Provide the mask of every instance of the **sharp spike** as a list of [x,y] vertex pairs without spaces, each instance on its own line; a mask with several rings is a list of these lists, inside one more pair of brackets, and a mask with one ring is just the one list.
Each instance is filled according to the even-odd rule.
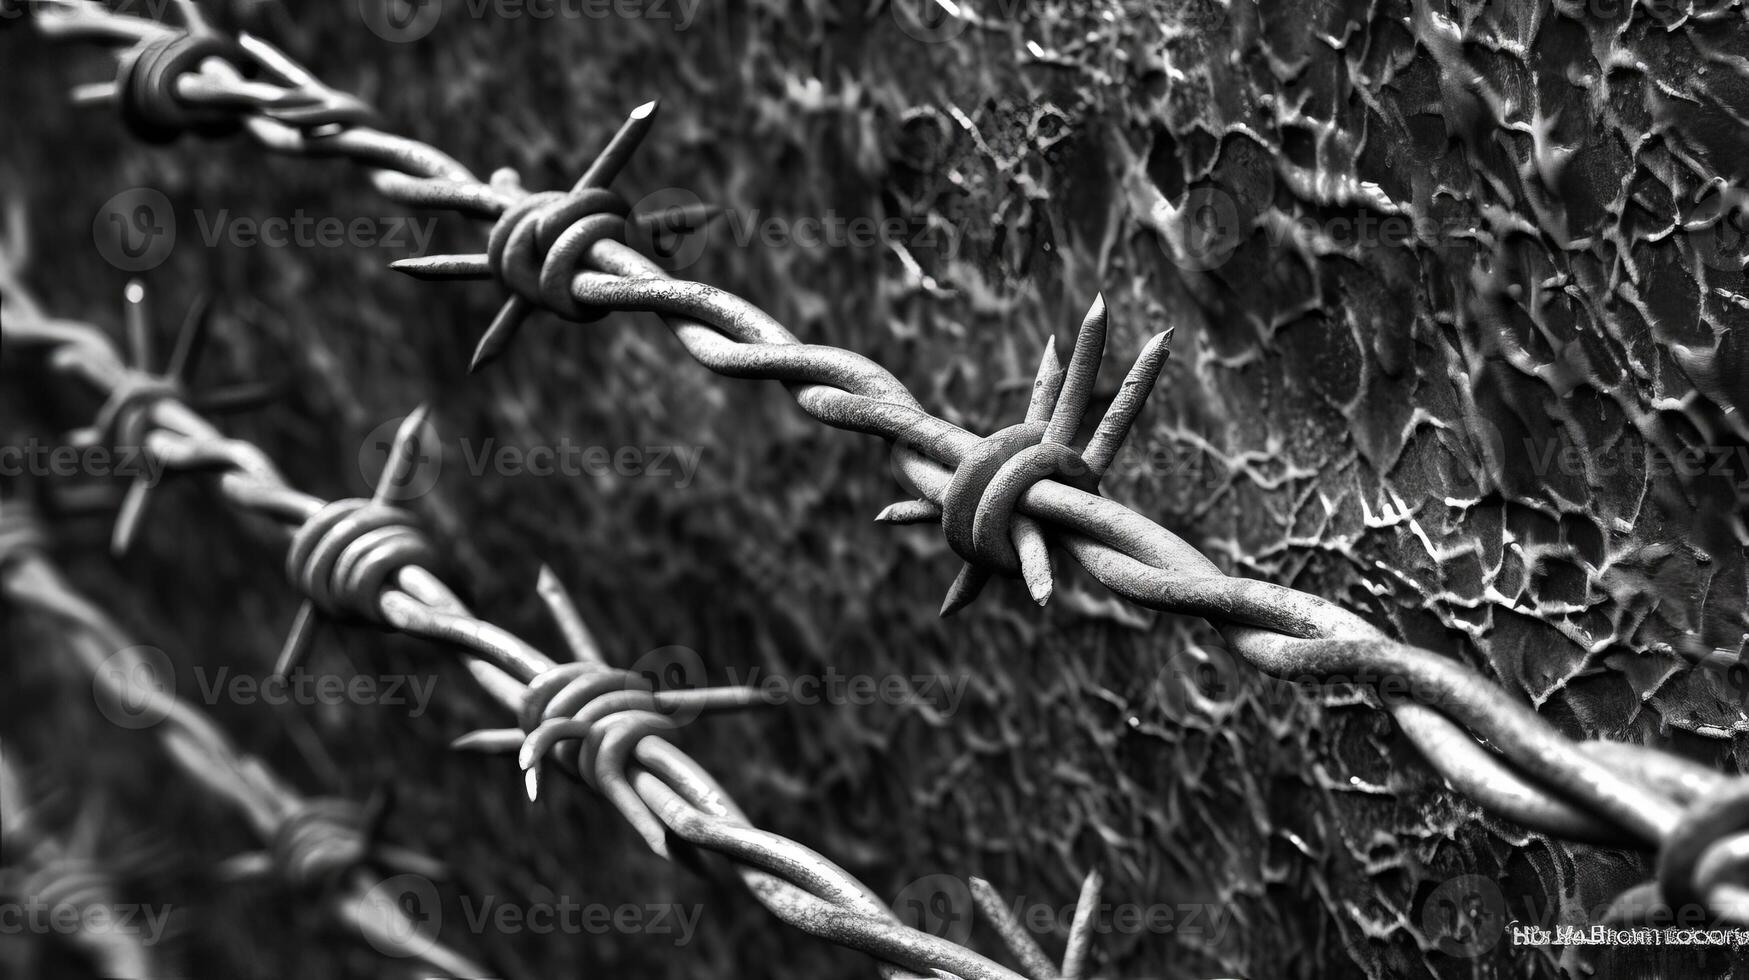
[[119,100],[119,85],[112,81],[76,85],[70,91],[70,102],[77,107],[104,106],[116,104]]
[[119,508],[112,534],[111,547],[112,555],[118,559],[125,556],[135,538],[147,505],[153,484],[146,476],[138,476],[130,483]]
[[293,672],[307,660],[318,623],[318,613],[313,603],[306,599],[299,608],[271,676],[282,683],[290,678]]
[[150,371],[153,362],[151,345],[150,324],[145,306],[146,292],[143,282],[134,278],[128,282],[124,292],[126,333],[132,368],[142,371]]
[[187,384],[198,365],[210,331],[212,305],[210,295],[203,292],[197,296],[189,308],[179,329],[175,345],[165,372],[178,383]]
[[1071,442],[1078,430],[1093,392],[1103,353],[1107,329],[1107,310],[1103,295],[1099,293],[1093,302],[1080,329],[1061,392],[1051,417],[1044,440],[1065,443]]
[[513,296],[507,299],[478,343],[469,366],[470,373],[478,372],[482,367],[501,356],[513,340],[518,329],[533,308],[519,296]]
[[1023,579],[1033,600],[1041,607],[1047,603],[1052,593],[1054,578],[1051,557],[1042,531],[1037,522],[1016,514],[1013,523],[1013,540],[1020,562]]
[[274,869],[272,858],[265,852],[250,852],[232,856],[221,861],[215,869],[215,876],[226,882],[237,882],[270,876]]
[[1094,869],[1084,879],[1067,941],[1061,976],[1065,980],[1080,980],[1085,968],[1096,923],[1100,893],[1103,882],[1102,875]]
[[1125,442],[1130,430],[1154,387],[1169,356],[1172,330],[1153,337],[1138,356],[1117,395],[1082,455],[1095,479],[1104,474]]
[[424,432],[430,413],[429,404],[421,404],[403,420],[396,433],[388,458],[373,493],[373,503],[384,504],[397,499],[396,495],[409,483],[423,459],[421,452]]
[[1057,354],[1054,336],[1047,339],[1036,376],[1031,399],[1025,421],[1030,423],[1049,421],[1060,394],[1064,379],[1064,369]]
[[942,514],[940,506],[931,501],[921,500],[900,501],[887,506],[875,518],[876,522],[892,524],[913,524],[938,520]]
[[557,624],[575,661],[606,664],[606,659],[599,643],[588,628],[579,611],[550,567],[542,564],[537,583],[537,593],[544,601]]
[[648,212],[637,215],[631,220],[645,228],[672,234],[686,234],[700,230],[727,210],[720,205],[708,203],[677,206],[654,212]]
[[525,738],[525,733],[518,729],[494,729],[492,730],[480,730],[464,734],[451,742],[450,749],[458,751],[472,751],[494,753],[514,752],[520,748]]
[[594,160],[573,188],[573,192],[592,187],[605,187],[610,185],[637,149],[654,124],[659,104],[657,100],[651,100],[633,110],[603,150]]
[[192,398],[193,407],[203,415],[215,415],[232,414],[257,408],[274,401],[285,393],[287,384],[282,380],[269,382],[251,382],[233,385],[204,393]]
[[1055,968],[1027,930],[988,882],[973,876],[970,881],[972,895],[979,910],[994,926],[1006,945],[1020,962],[1026,975],[1041,980],[1054,976]]
[[938,615],[944,618],[957,613],[976,598],[990,578],[990,573],[968,563],[963,566],[952,584]]
[[269,43],[246,32],[238,32],[236,42],[259,64],[280,77],[287,85],[297,88],[325,88],[320,81],[301,66]]
[[474,280],[489,280],[493,278],[486,254],[450,254],[414,257],[397,260],[390,263],[389,268],[423,281]]

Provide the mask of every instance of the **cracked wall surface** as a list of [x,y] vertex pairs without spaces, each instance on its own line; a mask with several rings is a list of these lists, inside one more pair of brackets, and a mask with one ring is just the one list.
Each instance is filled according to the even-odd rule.
[[[968,21],[916,20],[906,6],[741,1],[674,18],[475,18],[453,3],[425,39],[394,45],[364,28],[354,8],[231,2],[222,13],[380,108],[390,128],[437,143],[480,173],[513,166],[529,187],[567,187],[627,108],[660,95],[663,120],[620,184],[632,200],[682,191],[728,208],[684,274],[749,296],[808,342],[847,346],[892,368],[932,411],[983,433],[1019,416],[1044,339],[1064,339],[1097,290],[1112,304],[1106,399],[1147,337],[1174,326],[1174,357],[1105,488],[1239,573],[1335,599],[1409,640],[1483,669],[1569,734],[1642,742],[1735,768],[1749,680],[1743,673],[1746,310],[1741,186],[1749,173],[1749,36],[1740,4],[1082,3],[967,0]],[[385,270],[399,249],[223,247],[199,229],[240,216],[400,216],[342,162],[272,159],[241,141],[141,149],[100,111],[68,108],[66,86],[103,77],[105,58],[43,47],[26,27],[0,28],[0,181],[31,196],[36,285],[56,312],[117,327],[123,281],[92,248],[92,219],[118,190],[160,188],[176,207],[178,249],[145,279],[166,320],[205,287],[225,316],[209,375],[283,382],[277,406],[221,425],[266,447],[295,485],[332,497],[363,490],[370,432],[429,398],[448,442],[436,490],[422,501],[478,611],[549,649],[558,641],[531,592],[538,564],[551,563],[621,663],[670,644],[699,650],[713,676],[857,674],[947,678],[964,696],[947,703],[796,706],[711,720],[684,741],[762,825],[801,839],[894,899],[919,878],[976,874],[1032,904],[1071,905],[1082,874],[1102,869],[1108,902],[1181,908],[1170,929],[1111,930],[1096,944],[1102,976],[1554,976],[1565,970],[1723,976],[1725,952],[1544,951],[1442,943],[1436,901],[1472,874],[1500,889],[1506,918],[1589,923],[1617,891],[1649,874],[1641,856],[1567,844],[1491,820],[1442,788],[1386,716],[1353,691],[1284,691],[1231,660],[1207,625],[1132,609],[1074,570],[1042,612],[1009,585],[948,622],[934,616],[957,562],[933,528],[879,529],[869,520],[895,492],[883,446],[806,420],[781,389],[710,376],[649,316],[530,324],[507,359],[469,378],[466,355],[500,299],[487,285],[420,286]],[[698,937],[443,935],[512,976],[597,968],[653,976],[838,976],[870,965],[773,922],[719,869],[701,876],[663,864],[581,787],[527,807],[513,765],[446,752],[450,737],[500,717],[428,648],[364,630],[326,636],[318,670],[442,673],[431,711],[216,705],[216,715],[310,790],[398,790],[389,833],[453,864],[455,896],[704,905]],[[184,909],[176,949],[196,971],[238,976],[371,974],[381,961],[297,899],[264,887],[217,891],[208,868],[248,842],[215,803],[163,790],[167,770],[93,714],[45,631],[12,621],[20,700],[2,732],[38,779],[108,787],[119,842],[148,840],[174,857],[130,863],[135,887]],[[266,671],[294,605],[275,554],[189,482],[165,488],[136,553],[113,566],[98,521],[64,520],[62,558],[142,636],[186,665]],[[690,481],[663,475],[472,476],[466,459],[489,438],[510,446],[678,447],[701,454]],[[31,431],[62,430],[90,406],[24,379]],[[900,225],[874,243],[798,244],[800,218]],[[444,217],[432,250],[467,251],[483,230]],[[1226,684],[1191,684],[1204,663]]]

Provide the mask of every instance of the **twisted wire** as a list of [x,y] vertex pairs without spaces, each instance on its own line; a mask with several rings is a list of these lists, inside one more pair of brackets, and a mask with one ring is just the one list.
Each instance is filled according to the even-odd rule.
[[[99,693],[141,715],[162,719],[156,727],[173,762],[184,774],[235,805],[269,850],[264,861],[241,860],[237,866],[259,872],[273,872],[293,887],[329,886],[345,901],[362,901],[377,879],[344,880],[346,874],[381,856],[367,829],[366,811],[350,800],[302,797],[256,758],[242,752],[216,724],[171,692],[140,681],[144,658],[119,625],[67,581],[42,549],[45,539],[30,508],[0,499],[0,540],[13,533],[24,542],[8,562],[0,561],[0,597],[68,625],[65,641]],[[437,942],[428,943],[401,909],[384,909],[390,925],[369,936],[378,949],[401,949],[451,976],[484,976],[484,969]],[[385,864],[398,867],[407,853],[390,847]],[[418,865],[429,871],[430,861]]]
[[[1424,685],[1431,696],[1385,706],[1446,782],[1496,815],[1556,836],[1669,852],[1678,833],[1713,828],[1706,799],[1680,794],[1665,773],[1686,768],[1676,757],[1633,755],[1639,765],[1613,766],[1605,761],[1616,748],[1574,742],[1473,669],[1392,638],[1334,603],[1279,585],[1229,577],[1181,538],[1117,503],[1057,479],[1028,479],[1014,504],[1013,532],[1022,517],[1040,522],[1054,541],[1118,595],[1152,608],[1206,617],[1218,627],[1234,651],[1265,672],[1281,676],[1323,675],[1405,677]],[[607,235],[580,251],[569,285],[569,298],[587,309],[658,313],[693,357],[720,375],[782,382],[808,414],[829,425],[889,439],[901,477],[928,504],[943,507],[958,471],[987,441],[927,412],[894,376],[867,358],[838,348],[803,344],[757,306],[718,288],[675,279],[629,246]],[[522,199],[513,191],[480,182],[462,165],[433,147],[358,124],[302,130],[240,100],[228,105],[254,139],[272,152],[347,157],[365,167],[373,184],[390,199],[410,206],[444,208],[465,216],[499,219]],[[429,278],[496,278],[520,301],[545,300],[561,316],[576,309],[550,295],[552,249],[537,250],[548,289],[529,292],[526,275],[492,265],[490,248],[485,256],[448,256],[397,263],[405,271]],[[52,6],[77,13],[38,16],[52,36],[100,40],[146,33],[84,0],[57,0]],[[1749,892],[1733,860],[1728,875],[1703,858],[1695,863],[1708,907],[1735,921],[1749,921]],[[1728,830],[1701,845],[1712,856],[1749,851],[1742,831]],[[236,71],[210,58],[199,70],[222,83]],[[1735,779],[1710,787],[1708,793],[1733,793]],[[468,632],[453,623],[432,632],[456,636]]]
[[[521,719],[535,721],[555,703],[561,712],[579,696],[558,681],[575,674],[501,627],[477,618],[418,557],[393,550],[410,541],[406,512],[367,501],[326,502],[292,489],[255,446],[223,437],[182,401],[165,397],[142,412],[141,446],[169,471],[197,461],[227,506],[268,520],[288,546],[288,577],[308,601],[463,651],[469,671],[486,691]],[[595,779],[617,809],[644,816],[632,819],[658,853],[666,855],[665,833],[730,859],[753,894],[783,922],[877,957],[887,978],[944,971],[968,980],[1019,980],[1018,974],[963,946],[904,925],[867,887],[823,855],[781,835],[756,829],[719,784],[654,728],[636,728],[640,706],[689,711],[748,701],[750,696],[672,692],[672,697],[626,705],[603,715],[583,740],[583,749],[564,764]],[[7,321],[7,338],[25,349],[49,348],[51,367],[90,384],[102,396],[130,377],[113,343],[97,327],[44,318],[0,252],[0,295],[31,314]],[[86,626],[107,621],[87,601],[43,584],[42,557],[20,550],[10,563],[0,562],[0,590]],[[279,867],[320,876],[333,870],[331,852],[290,854],[282,840]],[[147,708],[167,712],[168,729],[198,728],[207,740],[222,737],[201,717],[160,698]],[[342,912],[375,935],[405,939],[412,931],[379,926],[356,901]],[[417,412],[399,432],[389,466],[413,456],[408,440],[416,437],[423,419]],[[263,802],[275,821],[259,831],[270,843],[299,805]],[[111,626],[105,625],[109,651],[127,646]],[[10,504],[0,508],[0,540],[4,540],[5,516],[17,513]],[[600,781],[603,761],[615,767],[615,775]],[[372,562],[389,547],[388,569]],[[454,975],[482,975],[477,971],[445,967]],[[373,514],[382,526],[355,519]],[[387,530],[394,535],[372,542],[371,536]],[[386,473],[379,490],[397,481]]]
[[105,914],[112,918],[118,907],[116,878],[95,861],[92,841],[81,841],[79,826],[66,843],[36,825],[33,814],[23,799],[24,782],[0,751],[0,846],[11,857],[7,867],[0,868],[0,900],[20,906],[33,905],[58,918],[70,911],[77,930],[68,938],[93,959],[106,977],[147,980],[162,974],[163,965],[153,944],[140,940],[131,930],[88,928],[88,914]]

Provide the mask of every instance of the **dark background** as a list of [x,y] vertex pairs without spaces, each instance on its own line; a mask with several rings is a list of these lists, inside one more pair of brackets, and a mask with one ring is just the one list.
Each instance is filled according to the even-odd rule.
[[[800,2],[706,4],[696,19],[477,17],[453,2],[427,38],[394,44],[365,28],[358,6],[261,2],[205,5],[222,24],[255,32],[382,111],[387,129],[434,142],[481,174],[510,165],[531,189],[568,186],[632,105],[660,96],[662,121],[619,184],[629,198],[678,187],[732,210],[688,275],[747,295],[806,341],[856,349],[895,371],[931,410],[984,433],[1020,418],[1041,343],[1068,333],[1099,289],[1113,308],[1103,402],[1147,336],[1175,325],[1174,356],[1107,491],[1196,544],[1227,569],[1332,597],[1432,650],[1488,669],[1570,734],[1644,741],[1734,769],[1746,690],[1689,663],[1712,650],[1733,663],[1744,638],[1744,329],[1749,292],[1729,236],[1700,227],[1711,180],[1742,183],[1749,102],[1742,8],[1684,19],[1679,5],[1525,4],[971,3],[986,21],[941,44],[900,29],[904,8]],[[620,314],[587,326],[536,318],[504,361],[470,378],[466,359],[501,297],[489,284],[420,285],[386,270],[406,249],[224,247],[200,240],[213,216],[398,216],[346,162],[274,158],[244,139],[142,147],[104,110],[69,107],[68,86],[110,77],[109,57],[0,27],[0,185],[29,204],[34,286],[53,313],[119,329],[124,274],[99,257],[92,225],[118,191],[150,186],[170,198],[181,232],[174,254],[145,276],[163,335],[202,289],[222,313],[203,381],[283,381],[283,399],[220,426],[267,449],[296,486],[328,498],[364,492],[370,432],[428,399],[450,448],[437,489],[420,501],[481,614],[551,650],[558,640],[531,590],[540,562],[553,565],[619,663],[668,644],[697,649],[713,672],[938,674],[970,681],[951,716],[886,705],[785,708],[706,721],[682,739],[761,824],[821,850],[890,899],[923,876],[977,874],[1030,903],[1070,904],[1087,869],[1103,870],[1110,903],[1204,904],[1231,914],[1228,927],[1102,937],[1095,962],[1107,977],[1554,975],[1555,959],[1498,945],[1475,959],[1439,953],[1423,907],[1440,884],[1469,873],[1499,883],[1511,918],[1580,922],[1649,870],[1642,857],[1569,845],[1491,821],[1441,787],[1384,715],[1357,698],[1265,700],[1244,667],[1237,699],[1206,703],[1184,689],[1184,657],[1219,642],[1206,625],[1128,608],[1074,569],[1042,612],[1011,582],[948,622],[934,614],[958,564],[933,528],[881,529],[871,518],[899,493],[880,442],[813,424],[778,386],[721,380],[693,363],[653,316]],[[447,752],[455,734],[503,720],[441,651],[364,629],[326,632],[313,670],[441,674],[433,709],[215,707],[221,722],[307,792],[398,791],[388,836],[448,860],[459,892],[517,902],[703,903],[700,935],[682,949],[663,936],[506,936],[445,929],[444,940],[512,975],[838,977],[873,966],[776,923],[728,878],[705,880],[653,857],[601,799],[567,785],[528,807],[513,763]],[[383,976],[384,962],[300,895],[212,881],[212,863],[252,845],[240,822],[170,770],[156,744],[107,729],[48,630],[10,618],[4,735],[34,785],[107,800],[115,859],[139,894],[180,909],[170,954],[196,976]],[[60,560],[139,636],[183,663],[267,671],[296,603],[280,561],[191,479],[165,488],[131,557],[109,561],[101,518],[62,519]],[[510,444],[702,448],[697,478],[470,476],[456,447],[490,437]],[[735,240],[749,222],[830,215],[950,229],[908,247],[931,289],[887,246],[805,248]],[[9,423],[46,438],[81,422],[84,409],[8,351]],[[1204,272],[1176,244],[1205,203],[1234,232]],[[1393,214],[1439,229],[1423,241],[1339,232]],[[485,227],[444,215],[435,250],[472,251]],[[1673,976],[1723,973],[1724,953],[1668,963]],[[1688,449],[1710,462],[1698,476],[1658,463]],[[1591,466],[1538,465],[1572,446]]]

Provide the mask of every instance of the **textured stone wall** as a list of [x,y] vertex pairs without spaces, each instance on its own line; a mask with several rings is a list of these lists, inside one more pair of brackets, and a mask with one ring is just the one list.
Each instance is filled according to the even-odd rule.
[[[1743,8],[1610,4],[967,2],[978,22],[917,21],[910,8],[797,2],[707,4],[683,29],[676,18],[477,18],[453,1],[425,38],[395,44],[365,28],[354,4],[231,3],[224,14],[380,108],[391,129],[435,142],[481,173],[514,166],[530,188],[568,185],[630,107],[659,95],[663,120],[620,184],[630,198],[679,189],[728,208],[686,274],[751,297],[806,341],[854,348],[894,370],[934,412],[986,433],[1019,417],[1041,343],[1067,334],[1100,289],[1114,317],[1103,398],[1149,335],[1176,326],[1173,359],[1106,491],[1195,543],[1228,570],[1325,595],[1442,654],[1485,668],[1569,733],[1642,741],[1734,766],[1746,688],[1698,659],[1735,663],[1744,636],[1745,280],[1727,185],[1745,180],[1749,82]],[[619,315],[584,327],[538,318],[504,361],[470,378],[466,357],[499,299],[488,285],[416,285],[385,269],[408,249],[209,247],[199,230],[217,216],[396,216],[345,163],[269,158],[245,141],[140,148],[100,111],[67,108],[66,86],[103,77],[106,60],[0,30],[0,179],[31,199],[36,285],[56,312],[118,326],[122,274],[98,257],[91,223],[117,191],[155,187],[175,206],[179,247],[146,279],[165,322],[204,287],[223,314],[209,377],[283,381],[283,401],[222,425],[267,447],[297,485],[330,497],[362,491],[370,431],[429,399],[450,447],[424,511],[448,539],[477,610],[543,645],[557,642],[531,591],[539,563],[551,563],[622,663],[665,644],[697,649],[718,680],[747,673],[944,675],[967,686],[951,713],[890,705],[793,707],[710,721],[682,739],[763,825],[815,846],[890,898],[924,875],[979,875],[1031,903],[1068,904],[1088,868],[1104,871],[1109,902],[1211,906],[1225,918],[1100,940],[1098,966],[1109,977],[1552,975],[1581,961],[1493,946],[1441,949],[1429,897],[1469,873],[1499,884],[1506,917],[1581,921],[1648,870],[1639,856],[1570,845],[1492,821],[1442,789],[1386,717],[1353,693],[1284,696],[1225,655],[1208,626],[1125,607],[1076,569],[1042,612],[1011,584],[947,622],[934,613],[957,564],[934,529],[877,529],[870,518],[897,493],[880,443],[812,424],[777,386],[720,380],[694,364],[652,316]],[[389,832],[452,863],[457,892],[527,901],[704,903],[700,936],[681,949],[660,936],[475,936],[446,928],[443,937],[511,975],[841,976],[869,964],[774,923],[723,872],[699,876],[652,858],[603,802],[568,786],[527,807],[513,764],[447,753],[449,738],[498,717],[437,651],[366,631],[327,633],[316,670],[441,673],[437,703],[420,719],[391,709],[216,708],[229,727],[310,790],[398,790]],[[138,888],[187,907],[177,947],[201,973],[244,977],[366,975],[381,963],[297,900],[262,886],[214,891],[207,867],[247,843],[239,828],[54,684],[53,637],[14,623],[23,703],[2,732],[38,778],[108,786],[118,841],[149,841],[171,854],[140,866]],[[141,635],[181,662],[266,671],[295,604],[278,559],[191,482],[162,494],[136,553],[117,566],[102,558],[96,522],[66,521],[64,560]],[[702,453],[695,478],[470,476],[463,451],[490,437],[512,445],[679,447]],[[883,243],[811,248],[757,234],[768,218],[903,222]],[[1717,976],[1729,963],[1717,954],[1596,965]],[[470,250],[483,230],[444,216],[434,249]],[[77,418],[58,396],[29,419],[44,433]],[[1211,691],[1184,680],[1202,662],[1229,683]]]

